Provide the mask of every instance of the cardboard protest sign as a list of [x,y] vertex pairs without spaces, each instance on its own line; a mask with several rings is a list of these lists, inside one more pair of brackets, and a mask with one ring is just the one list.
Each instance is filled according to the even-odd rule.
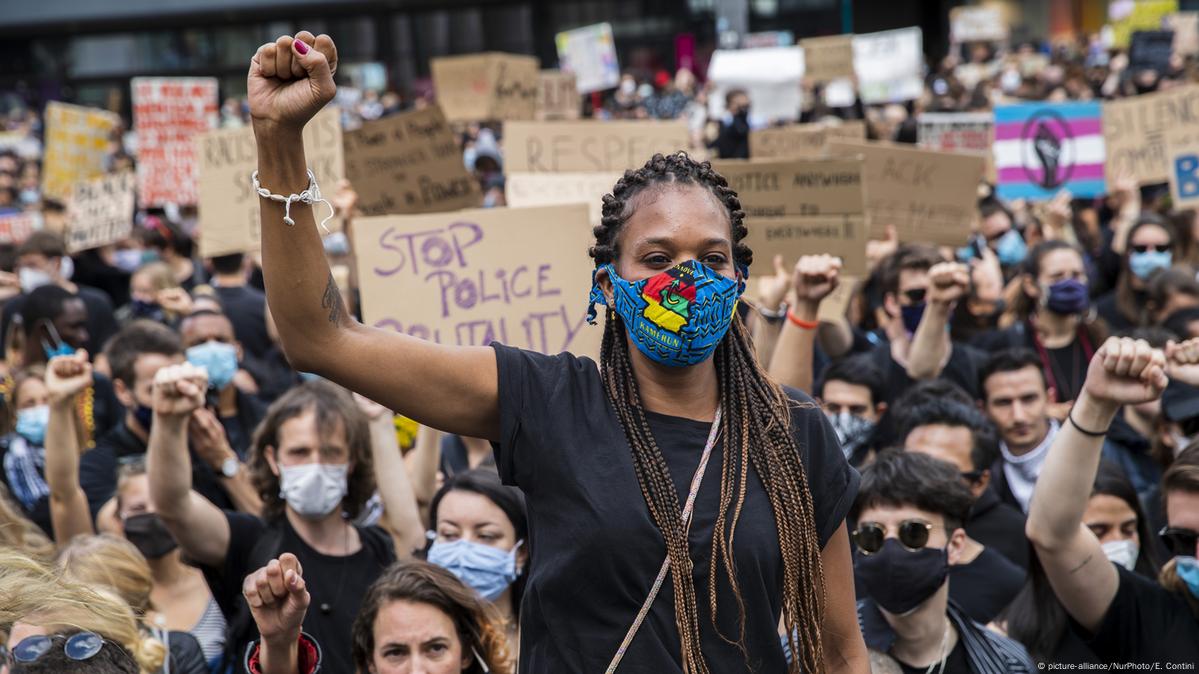
[[991,182],[995,182],[996,174],[992,151],[992,146],[994,135],[994,120],[991,113],[924,113],[918,116],[918,146],[927,149],[983,156],[987,162],[986,178]]
[[137,137],[137,152],[138,191],[142,207],[154,207],[169,203],[188,205],[198,203],[198,172],[195,154],[195,137],[217,126],[217,82],[216,78],[134,78],[132,82],[133,122]]
[[560,173],[510,173],[505,176],[505,197],[508,206],[517,208],[578,203],[585,203],[589,210],[589,221],[592,226],[599,225],[602,214],[602,196],[610,193],[622,174],[618,172],[597,173],[564,172]]
[[1004,199],[1049,200],[1064,188],[1075,197],[1094,197],[1105,193],[1105,149],[1099,102],[1075,102],[1065,103],[1037,102],[995,107],[994,158],[997,174],[997,195]]
[[1169,168],[1165,140],[1167,129],[1191,126],[1199,124],[1199,85],[1188,85],[1161,92],[1102,103],[1102,125],[1106,159],[1106,175],[1109,183],[1125,172],[1142,185],[1167,182]]
[[560,68],[564,72],[573,73],[576,77],[577,94],[584,94],[616,87],[620,80],[620,71],[611,26],[606,22],[557,33],[555,39]]
[[1009,27],[1000,8],[995,6],[962,6],[951,9],[949,14],[951,42],[955,43],[976,42],[1006,42],[1009,37]]
[[707,73],[712,90],[708,97],[710,117],[719,118],[725,111],[726,92],[735,89],[744,89],[752,102],[752,115],[754,119],[791,121],[798,118],[802,102],[801,81],[804,75],[804,50],[800,47],[773,47],[767,48],[728,50],[717,50],[712,54]]
[[799,42],[803,52],[806,76],[820,82],[824,82],[834,79],[853,76],[853,36],[849,34],[804,39]]
[[449,345],[487,345],[493,341],[550,354],[568,351],[579,355],[598,356],[603,329],[585,321],[593,264],[586,251],[594,242],[584,205],[531,208],[496,208],[421,215],[369,217],[355,220],[353,231],[364,320],[369,325]]
[[1161,72],[1166,71],[1169,67],[1169,62],[1173,47],[1174,35],[1172,31],[1156,30],[1152,31],[1137,31],[1132,34],[1129,55],[1129,66],[1133,71],[1151,69]]
[[110,136],[120,122],[119,116],[106,111],[50,101],[46,106],[45,117],[45,152],[43,170],[42,193],[44,197],[64,201],[68,198],[75,183],[101,175],[104,171],[104,161],[109,149]]
[[437,101],[449,121],[509,120],[530,120],[534,118],[539,86],[539,63],[536,57],[495,52],[433,58],[430,65]]
[[854,57],[854,66],[857,76],[860,96],[864,104],[875,104],[904,101],[918,98],[923,92],[924,56],[922,46],[922,32],[919,26],[873,33],[855,35],[853,39]]
[[541,70],[539,77],[539,85],[535,119],[541,120],[552,119],[578,119],[580,115],[581,101],[577,90],[575,74],[567,73],[556,70]]
[[1183,56],[1192,55],[1199,53],[1199,12],[1179,12],[1163,17],[1162,28],[1173,32],[1173,51]]
[[1111,8],[1115,9],[1118,5],[1131,6],[1130,11],[1124,16],[1112,16],[1111,24],[1113,31],[1113,41],[1112,46],[1116,48],[1127,48],[1130,44],[1132,33],[1139,30],[1154,30],[1161,27],[1164,17],[1178,11],[1178,0],[1138,0],[1132,3],[1112,3]]
[[42,214],[37,211],[27,211],[18,213],[0,214],[0,244],[7,245],[20,245],[32,232],[43,230],[43,221]]
[[344,134],[345,158],[345,175],[359,195],[358,207],[364,215],[377,215],[449,211],[480,206],[482,198],[478,181],[466,171],[457,141],[441,111],[436,105],[364,123],[360,128]]
[[[195,141],[199,178],[199,241],[201,256],[208,257],[238,252],[252,252],[260,249],[260,198],[253,190],[249,176],[257,167],[257,148],[252,128],[214,130],[198,136]],[[312,118],[302,131],[306,158],[326,199],[333,196],[338,182],[345,176],[342,135],[338,108],[327,107]],[[328,206],[317,204],[312,207],[318,224],[328,213]],[[262,185],[267,189],[279,194],[280,186]],[[339,224],[336,218],[327,223],[332,231]]]
[[862,215],[843,214],[839,215],[803,216],[766,216],[754,218],[747,225],[748,233],[744,241],[754,251],[755,259],[770,260],[776,255],[782,255],[792,266],[801,255],[826,253],[843,259],[843,273],[864,275],[866,271],[865,249],[868,238],[868,228]]
[[823,157],[826,153],[826,145],[830,139],[865,139],[866,135],[865,121],[859,120],[850,120],[835,124],[818,123],[806,124],[793,124],[750,131],[750,156],[755,159],[763,158],[776,159],[814,157]]
[[128,237],[132,232],[136,195],[136,176],[132,171],[80,182],[75,185],[68,206],[66,245],[68,255],[110,244]]
[[1199,125],[1178,125],[1167,128],[1164,132],[1163,145],[1164,143],[1168,165],[1168,180],[1174,209],[1199,208]]
[[982,157],[917,149],[901,145],[838,140],[830,143],[830,153],[836,156],[861,155],[864,159],[866,207],[871,239],[885,238],[887,224],[894,224],[902,241],[925,241],[943,245],[960,246],[967,240],[976,212],[978,186],[985,169],[985,161]]
[[690,140],[687,124],[682,120],[607,121],[587,120],[588,121],[516,122],[505,124],[503,142],[506,173],[523,172],[612,172],[639,168],[656,153],[666,154],[688,149]]

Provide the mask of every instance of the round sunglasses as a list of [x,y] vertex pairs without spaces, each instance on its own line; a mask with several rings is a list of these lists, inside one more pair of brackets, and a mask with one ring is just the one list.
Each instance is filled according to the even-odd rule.
[[1190,529],[1166,526],[1159,531],[1159,536],[1173,556],[1192,556],[1196,554],[1197,544],[1199,544],[1199,532]]
[[[886,539],[887,529],[878,522],[863,522],[852,533],[852,539],[860,551],[866,555],[877,554],[883,547]],[[933,525],[918,519],[908,519],[899,523],[898,530],[898,541],[906,548],[911,551],[916,551],[922,549],[927,545]]]
[[55,641],[64,640],[63,650],[66,655],[71,661],[85,661],[93,657],[102,650],[106,641],[100,636],[92,632],[80,632],[70,636],[60,635],[38,635],[25,638],[10,650],[0,645],[0,662],[6,662],[10,665],[32,663],[37,661],[51,650]]

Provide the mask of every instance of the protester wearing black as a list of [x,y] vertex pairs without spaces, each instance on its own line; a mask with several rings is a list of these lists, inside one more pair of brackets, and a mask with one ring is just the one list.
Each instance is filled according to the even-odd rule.
[[750,102],[747,92],[740,89],[732,89],[726,95],[726,119],[721,121],[718,135],[713,146],[719,157],[723,159],[732,158],[749,159],[749,142],[750,126],[749,122]]
[[225,314],[232,322],[237,340],[250,356],[260,359],[265,357],[272,344],[268,334],[265,313],[265,295],[260,291],[248,285],[244,265],[244,254],[237,253],[212,258],[213,275],[212,284]]

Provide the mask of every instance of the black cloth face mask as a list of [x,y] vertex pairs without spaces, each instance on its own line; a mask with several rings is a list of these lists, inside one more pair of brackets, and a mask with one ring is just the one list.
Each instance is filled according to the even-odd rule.
[[141,553],[146,559],[158,559],[168,554],[177,547],[177,543],[161,519],[154,513],[144,513],[130,516],[124,522],[125,536]]
[[913,551],[906,548],[895,538],[887,538],[879,552],[872,554],[863,554],[860,550],[856,552],[855,567],[858,579],[862,581],[868,595],[882,608],[891,614],[900,615],[906,614],[921,605],[945,583],[948,572],[948,548],[924,548]]

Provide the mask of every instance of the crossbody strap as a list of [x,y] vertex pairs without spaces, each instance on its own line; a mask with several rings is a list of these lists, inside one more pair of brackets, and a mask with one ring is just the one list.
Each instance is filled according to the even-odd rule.
[[[633,639],[641,626],[660,590],[670,568],[670,558],[667,554],[646,599],[606,670],[606,674],[614,674]],[[722,410],[718,407],[698,466],[691,482],[690,489],[682,514],[682,522],[685,528],[688,528],[698,491],[719,432],[722,415]]]

